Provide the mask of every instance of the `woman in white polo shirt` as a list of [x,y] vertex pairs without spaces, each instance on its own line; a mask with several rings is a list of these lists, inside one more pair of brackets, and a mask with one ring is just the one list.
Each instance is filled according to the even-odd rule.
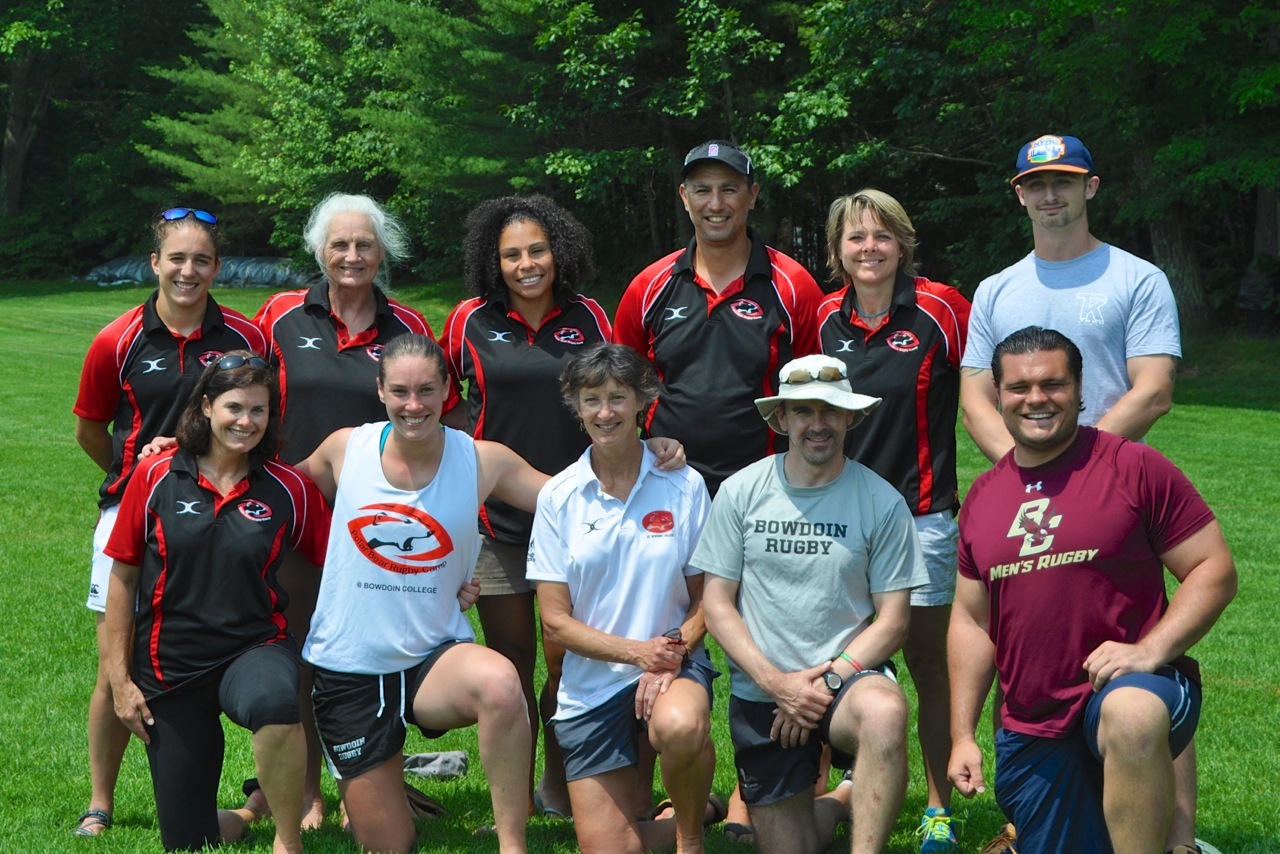
[[[710,737],[711,681],[717,675],[702,644],[705,628],[701,606],[702,575],[688,564],[711,504],[702,477],[692,468],[663,473],[637,434],[638,419],[658,393],[654,368],[627,346],[602,343],[570,361],[561,377],[561,395],[593,443],[576,462],[553,478],[540,490],[529,555],[528,578],[536,583],[545,635],[567,649],[552,727],[562,747],[579,846],[585,850],[631,852],[700,845],[704,824],[724,818],[723,801],[708,804],[715,754]],[[661,757],[663,778],[675,816],[638,821],[632,808],[638,779],[639,740],[646,735]]]

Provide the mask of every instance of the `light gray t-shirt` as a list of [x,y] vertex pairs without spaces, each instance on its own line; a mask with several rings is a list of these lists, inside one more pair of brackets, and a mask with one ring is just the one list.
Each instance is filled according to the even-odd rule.
[[[795,672],[831,659],[873,621],[872,595],[926,584],[928,577],[911,514],[899,492],[864,465],[847,459],[840,477],[820,487],[795,487],[786,482],[781,454],[753,463],[725,481],[712,503],[711,512],[691,562],[698,569],[739,582],[738,607],[755,644],[772,663],[785,672]],[[730,660],[732,694],[742,699],[767,703],[771,698]]]
[[1091,252],[1066,262],[1045,261],[1032,254],[981,283],[974,297],[962,366],[990,370],[994,348],[1011,333],[1030,325],[1054,329],[1073,340],[1083,355],[1083,392],[1085,407],[1079,422],[1092,427],[1130,388],[1126,359],[1141,356],[1159,355],[1182,356],[1176,303],[1166,275],[1151,263],[1106,243]]

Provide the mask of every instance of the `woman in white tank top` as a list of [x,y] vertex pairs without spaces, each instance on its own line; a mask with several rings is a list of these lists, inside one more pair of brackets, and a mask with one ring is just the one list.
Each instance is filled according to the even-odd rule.
[[[320,698],[320,670],[379,676],[401,674],[438,654],[412,695],[401,693],[400,719],[432,732],[477,724],[481,759],[491,790],[497,837],[501,852],[526,852],[530,731],[524,697],[515,668],[504,656],[476,643],[462,611],[474,603],[480,589],[470,578],[479,546],[475,520],[480,504],[490,496],[531,512],[545,477],[504,445],[473,439],[438,423],[449,386],[442,351],[427,336],[403,335],[388,343],[381,358],[377,388],[390,422],[336,431],[298,468],[310,475],[336,508],[320,594],[304,654],[317,668],[317,710],[323,745],[332,767],[367,748],[363,738],[341,742],[326,737]],[[401,749],[380,744],[389,755],[337,779],[355,840],[365,850],[408,851],[415,842],[415,827],[404,794]]]

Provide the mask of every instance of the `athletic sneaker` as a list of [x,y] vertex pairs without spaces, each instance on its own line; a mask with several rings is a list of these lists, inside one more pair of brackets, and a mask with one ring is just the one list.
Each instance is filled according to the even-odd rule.
[[1018,850],[1015,845],[1017,838],[1016,828],[1010,823],[1005,823],[1002,828],[1000,834],[987,843],[981,850],[980,854],[1018,854]]
[[953,827],[953,820],[949,808],[939,807],[928,807],[916,833],[922,840],[920,854],[948,854],[959,850]]
[[1177,845],[1168,854],[1221,854],[1221,852],[1215,847],[1201,839],[1196,838],[1194,846]]

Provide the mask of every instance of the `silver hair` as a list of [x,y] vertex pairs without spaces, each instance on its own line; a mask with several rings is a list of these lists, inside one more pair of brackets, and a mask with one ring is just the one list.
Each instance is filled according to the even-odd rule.
[[384,256],[375,279],[378,285],[385,288],[388,280],[388,262],[400,262],[408,257],[409,240],[402,223],[369,196],[340,193],[328,194],[312,211],[304,231],[304,238],[306,245],[316,259],[322,272],[326,272],[324,258],[324,250],[333,217],[339,213],[352,212],[365,215],[368,219]]

